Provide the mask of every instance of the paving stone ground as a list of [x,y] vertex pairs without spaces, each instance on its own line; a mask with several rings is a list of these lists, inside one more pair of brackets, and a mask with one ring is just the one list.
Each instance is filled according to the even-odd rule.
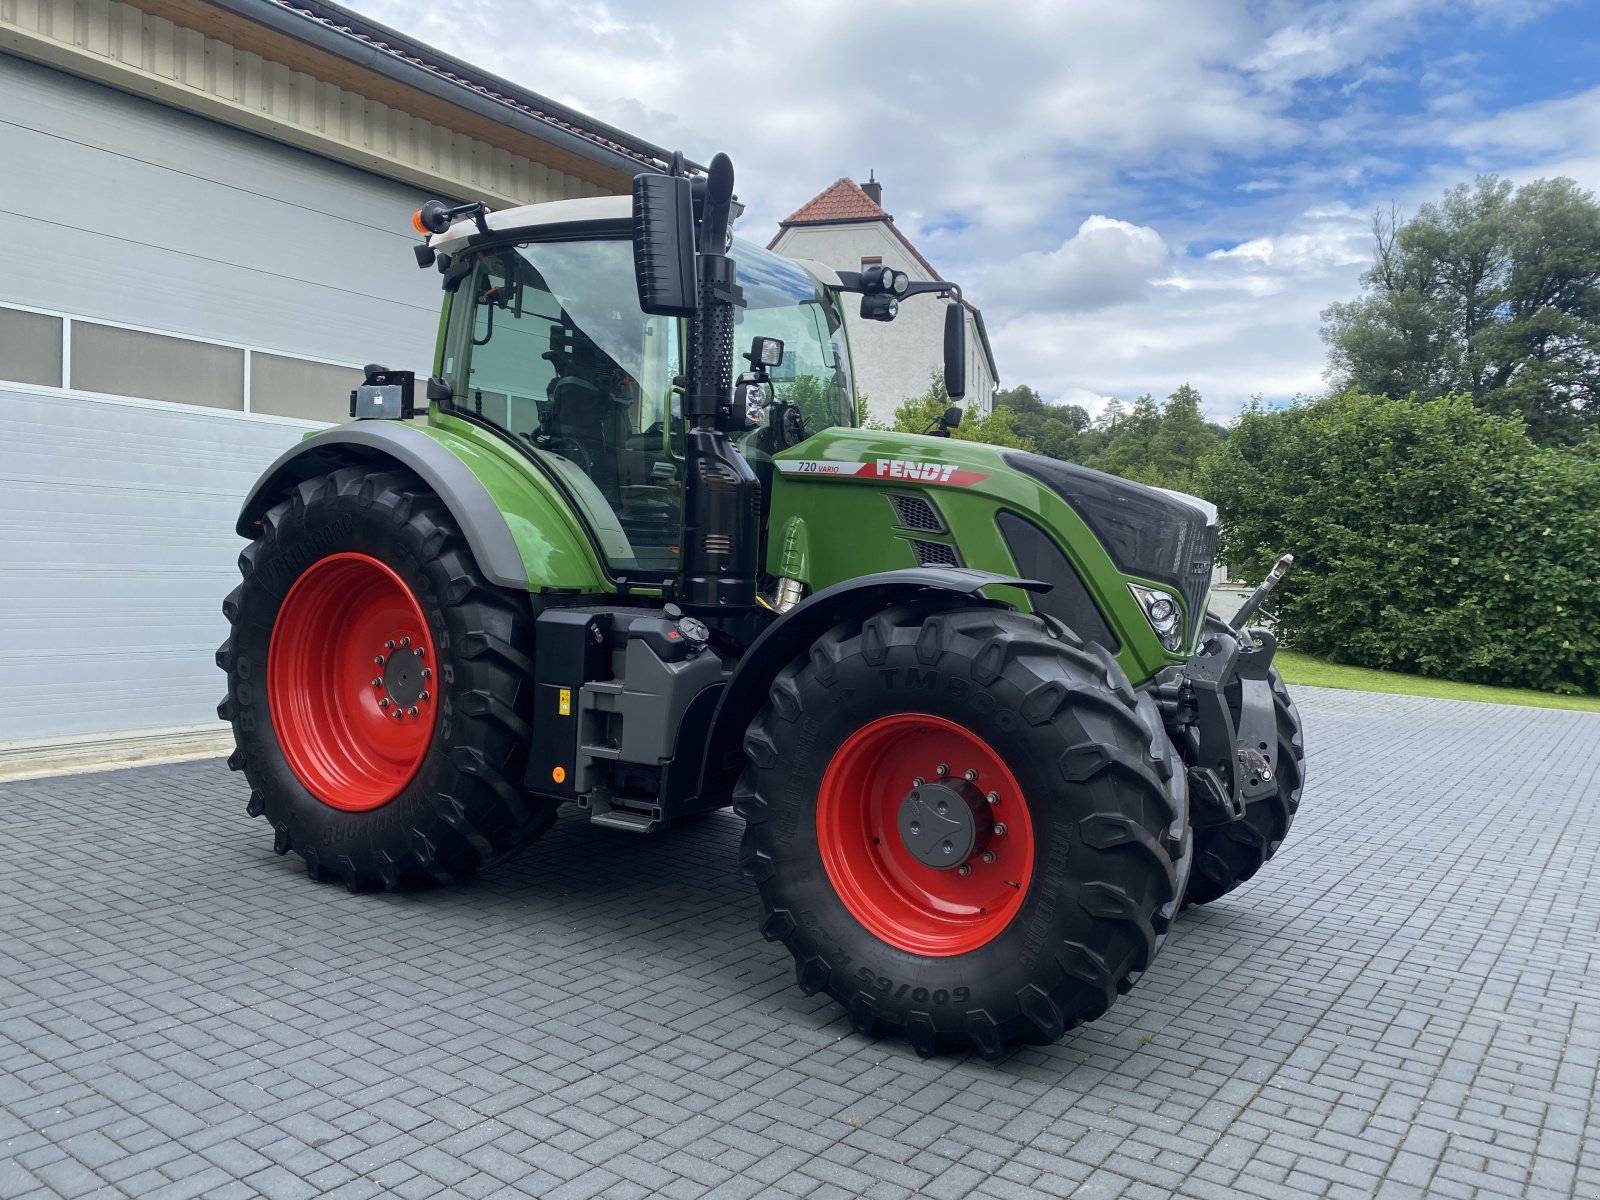
[[655,840],[589,827],[572,813],[526,855],[471,885],[419,896],[358,895],[311,882],[244,813],[244,787],[217,761],[0,785],[0,1197],[551,1197],[998,1197],[1600,1196],[1600,960],[1600,715],[1300,689],[1311,755],[1309,792],[1289,843],[1254,883],[1181,921],[1155,968],[1109,1015],[1052,1048],[1023,1050],[999,1065],[951,1057],[922,1061],[901,1044],[860,1039],[830,1003],[797,993],[786,953],[758,937],[754,892],[734,865],[740,822],[728,813]]

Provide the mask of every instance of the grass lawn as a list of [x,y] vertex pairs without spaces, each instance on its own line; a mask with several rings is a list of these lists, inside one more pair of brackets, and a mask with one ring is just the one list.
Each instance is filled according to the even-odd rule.
[[1600,712],[1600,695],[1567,696],[1528,689],[1505,688],[1464,683],[1337,664],[1289,650],[1279,650],[1273,658],[1287,683],[1355,690],[1595,712]]

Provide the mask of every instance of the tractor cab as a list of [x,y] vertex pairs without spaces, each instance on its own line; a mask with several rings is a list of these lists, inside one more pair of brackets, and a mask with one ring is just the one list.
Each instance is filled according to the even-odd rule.
[[[689,367],[689,318],[644,313],[637,299],[630,202],[617,198],[563,202],[493,214],[487,239],[469,219],[435,240],[450,292],[440,368],[449,411],[513,439],[539,461],[582,515],[612,572],[633,579],[680,571],[686,460],[684,398]],[[735,339],[740,345],[758,337],[783,344],[782,359],[767,371],[769,405],[747,412],[737,441],[758,476],[770,483],[773,454],[830,427],[853,425],[855,402],[844,324],[836,300],[806,268],[736,238],[730,248],[745,303],[735,312]]]

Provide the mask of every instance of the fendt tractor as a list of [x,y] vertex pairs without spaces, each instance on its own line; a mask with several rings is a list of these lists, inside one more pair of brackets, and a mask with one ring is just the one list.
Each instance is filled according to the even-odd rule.
[[1230,624],[1208,614],[1217,523],[1210,504],[1047,458],[950,437],[963,411],[954,405],[921,436],[860,428],[842,306],[857,293],[862,317],[887,321],[918,295],[945,302],[945,387],[964,396],[966,319],[958,287],[871,265],[857,273],[784,258],[731,237],[733,167],[721,154],[704,170],[640,174],[629,197],[572,199],[499,211],[431,202],[416,214],[418,264],[443,276],[443,315],[423,408],[413,375],[373,364],[351,399],[352,422],[310,435],[268,468],[239,514],[241,583],[223,604],[232,633],[217,654],[251,815],[267,818],[277,853],[297,852],[312,879],[395,891],[463,880],[519,851],[573,804],[592,824],[645,835],[730,803],[745,822],[739,862],[760,892],[761,933],[792,951],[800,989],[833,996],[859,1032],[900,1035],[921,1055],[970,1049],[993,1059],[1019,1043],[1047,1044],[1103,1013],[1151,964],[1181,906],[1215,900],[1255,873],[1286,837],[1305,778],[1299,718],[1273,665],[1274,637],[1247,624],[1283,563]]

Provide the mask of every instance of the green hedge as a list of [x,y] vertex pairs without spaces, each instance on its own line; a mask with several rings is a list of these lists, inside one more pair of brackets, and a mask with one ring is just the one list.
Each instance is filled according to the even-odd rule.
[[1296,554],[1296,566],[1267,607],[1281,617],[1280,633],[1295,648],[1342,662],[1468,681],[1567,692],[1600,692],[1600,443],[1594,439],[1575,450],[1537,448],[1517,420],[1488,416],[1458,395],[1422,403],[1353,392],[1280,410],[1255,407],[1245,413],[1225,444],[1204,466],[1203,489],[1222,511],[1221,556],[1237,573],[1254,580],[1285,550]]

